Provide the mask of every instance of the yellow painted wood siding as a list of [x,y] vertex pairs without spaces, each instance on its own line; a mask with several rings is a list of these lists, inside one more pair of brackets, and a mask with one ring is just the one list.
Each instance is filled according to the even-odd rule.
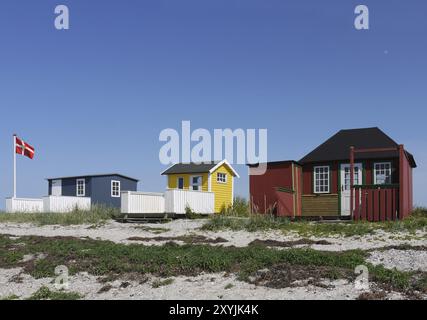
[[[211,190],[215,195],[215,212],[219,213],[223,206],[227,207],[232,204],[233,200],[233,179],[234,179],[232,171],[225,165],[223,165],[211,174]],[[226,183],[222,183],[217,181],[217,173],[226,173],[227,177]]]
[[204,173],[198,174],[193,173],[191,174],[174,174],[168,175],[168,188],[171,189],[177,189],[178,187],[178,178],[180,177],[184,178],[184,190],[189,190],[190,188],[190,181],[191,177],[196,176],[202,176],[202,191],[208,191],[208,173]]

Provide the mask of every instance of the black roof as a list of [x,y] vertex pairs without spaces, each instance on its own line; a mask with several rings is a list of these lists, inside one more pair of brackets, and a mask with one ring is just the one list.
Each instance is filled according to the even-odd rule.
[[247,166],[253,168],[259,167],[259,165],[266,165],[264,164],[271,165],[286,165],[292,163],[293,163],[300,166],[300,163],[294,160],[280,160],[278,161],[270,161],[262,163],[248,163]]
[[208,172],[213,168],[220,162],[218,161],[212,161],[214,162],[196,163],[179,163],[174,165],[162,172],[162,175],[175,174],[196,173],[203,173]]
[[73,176],[68,176],[51,178],[47,178],[48,181],[52,180],[63,179],[75,179],[80,178],[97,177],[116,176],[118,176],[126,179],[131,180],[138,182],[139,180],[135,178],[116,173],[108,173],[104,174],[92,174]]
[[[351,146],[355,147],[357,149],[384,148],[395,148],[399,145],[381,130],[377,127],[372,128],[351,129],[341,130],[301,159],[299,163],[303,164],[316,162],[335,161],[349,160],[349,150]],[[399,157],[398,151],[385,151],[381,152],[355,153],[355,159],[374,159],[395,158]],[[417,167],[413,156],[409,152],[405,151],[407,157],[412,167]]]

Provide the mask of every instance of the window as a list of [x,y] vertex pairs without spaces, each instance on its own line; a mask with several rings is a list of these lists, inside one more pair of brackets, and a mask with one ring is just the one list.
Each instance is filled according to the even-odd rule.
[[374,184],[391,184],[392,182],[392,172],[391,163],[389,162],[384,162],[382,163],[375,163],[374,166]]
[[317,166],[319,167],[314,167],[314,192],[317,193],[328,193],[330,192],[329,181],[329,166]]
[[184,179],[183,177],[179,177],[177,181],[177,185],[178,189],[182,189],[180,190],[184,189]]
[[201,191],[202,189],[202,177],[200,176],[192,176],[191,178],[191,182],[192,190],[197,191]]
[[[350,189],[350,176],[351,178],[350,171],[351,171],[350,166],[346,166],[344,170],[344,185],[342,191],[349,191]],[[354,166],[354,182],[353,180],[354,185],[356,185],[360,184],[359,177],[359,168],[358,166]]]
[[111,181],[111,197],[120,197],[121,188],[120,185],[120,181],[113,181],[115,180]]
[[217,173],[217,182],[222,183],[227,183],[227,174],[225,173]]
[[85,195],[85,179],[77,179],[76,182],[76,196],[79,197],[84,197]]

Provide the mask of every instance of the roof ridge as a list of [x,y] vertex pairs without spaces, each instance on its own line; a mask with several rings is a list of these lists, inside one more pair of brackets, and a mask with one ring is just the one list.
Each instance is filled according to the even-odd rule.
[[223,160],[213,160],[215,161],[199,162],[180,162],[172,164],[173,165],[187,165],[196,164],[194,165],[203,164],[208,164],[219,163]]
[[352,128],[342,129],[337,132],[345,131],[349,131],[362,130],[373,129],[377,129],[381,131],[381,129],[379,127],[375,126],[373,127],[364,127]]

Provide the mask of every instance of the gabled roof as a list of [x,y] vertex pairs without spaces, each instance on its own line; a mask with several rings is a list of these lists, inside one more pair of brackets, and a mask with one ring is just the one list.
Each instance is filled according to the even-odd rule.
[[201,173],[211,173],[215,171],[215,170],[223,165],[225,165],[233,172],[234,176],[239,177],[238,173],[234,169],[226,159],[221,161],[216,161],[200,163],[180,163],[173,165],[161,173],[161,175],[178,174]]
[[[317,162],[336,161],[349,160],[349,150],[352,145],[357,149],[384,148],[395,148],[399,145],[381,130],[377,127],[372,128],[366,128],[341,130],[305,156],[299,161],[302,164]],[[355,156],[356,159],[374,159],[395,158],[399,157],[398,151],[385,151],[383,152],[377,152],[357,153]],[[409,152],[405,151],[407,157],[412,167],[417,167],[413,156]]]
[[130,180],[138,182],[139,180],[135,178],[116,173],[108,173],[104,174],[92,174],[73,176],[67,176],[51,178],[47,178],[48,181],[62,179],[74,179],[81,178],[100,177],[113,176],[117,176]]

